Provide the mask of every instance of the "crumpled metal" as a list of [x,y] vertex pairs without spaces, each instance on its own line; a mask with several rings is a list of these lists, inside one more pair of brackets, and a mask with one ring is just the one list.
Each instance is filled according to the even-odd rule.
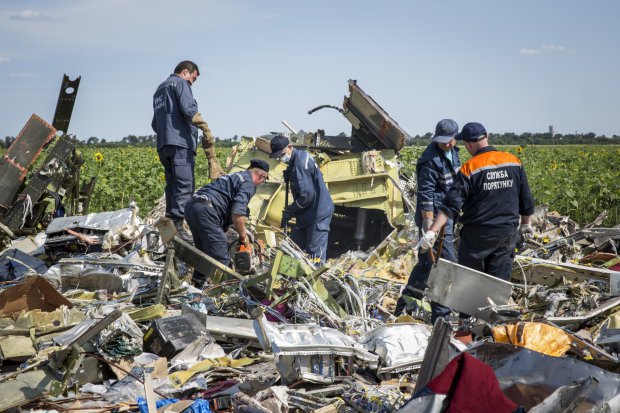
[[367,350],[376,354],[380,357],[383,367],[379,372],[390,369],[396,369],[417,363],[421,363],[433,328],[427,324],[417,323],[402,324],[386,324],[371,331],[362,337],[360,344],[364,346]]

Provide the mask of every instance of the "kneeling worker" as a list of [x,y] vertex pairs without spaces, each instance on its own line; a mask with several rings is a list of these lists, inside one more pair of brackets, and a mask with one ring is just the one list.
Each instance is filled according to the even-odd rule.
[[[185,219],[192,233],[195,246],[205,253],[226,266],[230,266],[231,260],[228,250],[227,239],[225,231],[232,223],[239,235],[239,241],[248,246],[250,242],[246,230],[245,222],[248,209],[248,204],[255,192],[257,186],[267,180],[269,169],[268,163],[259,159],[252,159],[247,170],[224,175],[199,189],[193,196],[185,208]],[[206,280],[206,275],[199,273],[194,273],[194,281],[201,286]]]
[[284,174],[284,179],[290,186],[294,202],[284,208],[282,220],[282,226],[292,218],[296,217],[296,224],[291,233],[291,239],[305,252],[310,255],[313,262],[320,265],[325,262],[329,230],[334,207],[331,197],[319,168],[315,161],[307,151],[293,147],[287,138],[281,135],[277,135],[270,141],[271,151],[270,158],[275,158],[289,165]]

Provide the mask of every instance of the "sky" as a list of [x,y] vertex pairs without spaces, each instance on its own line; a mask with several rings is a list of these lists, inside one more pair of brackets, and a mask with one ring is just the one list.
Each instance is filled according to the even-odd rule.
[[620,135],[620,2],[616,0],[585,1],[557,0],[490,1],[344,0],[210,0],[179,2],[155,0],[0,0],[0,137],[17,135],[33,112],[51,123],[63,75],[82,76],[69,131],[83,141],[92,136],[116,141],[127,135],[151,135],[152,93],[182,59],[196,61],[202,74],[192,88],[200,111],[217,137],[250,136],[286,130],[281,121],[306,131],[325,130],[327,134],[350,133],[351,126],[339,112],[325,109],[308,116],[307,111],[321,104],[341,105],[351,79],[356,79],[360,87],[371,96],[412,136],[432,131],[440,119],[453,118],[461,125],[473,121],[482,123],[492,133],[547,132],[550,125],[561,134],[594,132],[598,135]]

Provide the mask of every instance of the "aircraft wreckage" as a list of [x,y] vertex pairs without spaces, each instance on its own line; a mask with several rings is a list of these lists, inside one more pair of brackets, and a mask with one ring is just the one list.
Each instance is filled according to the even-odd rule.
[[[338,110],[352,125],[351,136],[326,136],[321,130],[303,136],[292,132],[298,146],[310,150],[321,169],[336,208],[331,225],[327,266],[316,267],[278,227],[286,190],[281,175],[286,166],[269,158],[269,139],[244,137],[228,159],[228,172],[245,169],[253,157],[270,162],[270,178],[251,200],[249,221],[254,237],[252,260],[236,260],[229,269],[177,237],[160,204],[142,220],[135,203],[122,210],[88,214],[88,203],[97,179],[80,180],[81,159],[67,131],[80,79],[70,81],[65,75],[52,125],[34,114],[0,162],[0,235],[5,248],[0,255],[0,409],[167,412],[357,412],[528,411],[533,412],[620,411],[620,259],[617,253],[620,229],[599,227],[606,215],[583,227],[540,206],[534,220],[537,237],[520,247],[510,283],[441,259],[432,270],[425,299],[418,302],[413,314],[396,318],[390,314],[416,259],[417,232],[412,222],[416,179],[401,176],[398,156],[408,134],[352,80],[342,108],[324,105]],[[475,316],[470,337],[455,337],[451,324],[440,319],[433,325],[428,324],[430,299]],[[203,289],[196,289],[189,282],[193,268],[210,277]],[[47,153],[41,166],[27,174],[42,149]],[[231,251],[236,251],[236,234],[231,234]]]

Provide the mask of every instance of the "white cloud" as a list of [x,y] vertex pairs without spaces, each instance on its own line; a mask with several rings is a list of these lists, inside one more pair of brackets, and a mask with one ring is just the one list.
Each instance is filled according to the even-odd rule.
[[28,72],[21,72],[17,73],[12,73],[11,72],[10,77],[17,78],[39,78],[43,77],[39,74],[36,74]]
[[575,51],[570,49],[566,47],[553,44],[543,44],[540,48],[536,49],[528,48],[523,48],[519,50],[519,54],[530,55],[539,55],[545,53],[575,53]]
[[30,10],[22,10],[13,15],[8,18],[12,20],[35,21],[53,21],[54,19],[49,15],[40,11]]
[[538,55],[542,53],[540,50],[525,48],[523,48],[519,50],[520,55],[521,54],[528,55]]
[[547,51],[551,52],[568,53],[574,53],[574,51],[567,48],[567,47],[551,44],[546,44],[541,47],[541,49]]
[[[221,30],[239,26],[238,19],[242,19],[250,13],[242,3],[214,0],[198,2],[194,10],[182,19],[170,19],[170,0],[112,0],[100,1],[82,0],[38,1],[39,6],[19,6],[3,14],[2,0],[0,0],[0,16],[8,20],[6,25],[0,23],[0,39],[7,31],[16,39],[15,43],[36,45],[42,54],[54,54],[66,52],[66,45],[70,44],[75,55],[82,53],[88,55],[108,53],[134,53],[138,47],[145,53],[155,55],[165,48],[176,54],[186,56],[183,48],[191,46],[184,44],[178,52],[178,41],[165,33],[183,32],[189,27],[198,32],[202,30]],[[53,23],[71,21],[71,29]],[[161,26],[152,22],[166,21],[166,30],[161,30]],[[31,4],[22,0],[11,0],[16,4]],[[11,44],[17,55],[20,51],[18,47]],[[269,13],[260,9],[261,14],[257,18]],[[204,14],[208,14],[210,18],[205,21]],[[0,54],[4,53],[8,55],[8,51],[0,50]],[[148,17],[144,12],[148,9]]]
[[0,64],[9,62],[10,60],[11,62],[11,58],[7,57],[0,56]]

